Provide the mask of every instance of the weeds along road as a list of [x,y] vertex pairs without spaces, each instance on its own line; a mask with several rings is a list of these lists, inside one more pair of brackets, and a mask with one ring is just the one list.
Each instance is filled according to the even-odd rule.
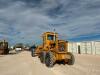
[[73,66],[66,65],[60,64],[62,65],[57,64],[52,68],[47,68],[44,64],[40,63],[40,61],[38,57],[31,57],[31,53],[27,51],[23,51],[25,52],[22,52],[18,54],[11,54],[7,55],[3,56],[5,55],[0,55],[0,75],[100,75],[100,56],[98,55],[75,55],[76,62],[75,63]]

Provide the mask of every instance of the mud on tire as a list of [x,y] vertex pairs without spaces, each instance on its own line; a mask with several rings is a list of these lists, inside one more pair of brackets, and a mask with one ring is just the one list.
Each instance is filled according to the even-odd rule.
[[53,67],[54,65],[54,56],[52,52],[48,52],[46,55],[45,61],[45,65],[48,67]]

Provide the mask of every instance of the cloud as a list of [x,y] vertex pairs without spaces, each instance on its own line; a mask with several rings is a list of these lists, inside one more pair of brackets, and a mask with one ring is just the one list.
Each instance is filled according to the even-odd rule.
[[[100,9],[100,1],[98,0],[77,0],[6,0],[0,0],[0,37],[3,38],[5,37],[6,38],[12,43],[21,42],[26,42],[24,43],[31,42],[37,42],[41,40],[40,36],[43,32],[48,31],[53,31],[54,27],[60,35],[62,35],[61,39],[77,39],[78,41],[78,38],[86,39],[88,38],[84,38],[84,36],[88,36],[89,38],[96,39],[97,37],[100,38],[99,35],[100,33],[100,15],[99,11],[100,13],[99,7]],[[92,35],[93,33],[93,37]],[[97,34],[98,36],[96,36]]]

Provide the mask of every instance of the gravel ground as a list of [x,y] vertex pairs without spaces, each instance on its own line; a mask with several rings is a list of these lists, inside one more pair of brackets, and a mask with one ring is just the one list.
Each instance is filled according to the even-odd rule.
[[60,64],[62,65],[56,64],[55,65],[53,68],[47,68],[44,64],[40,63],[40,61],[38,57],[31,57],[31,53],[27,51],[23,51],[25,52],[17,53],[19,54],[11,53],[8,55],[0,55],[0,75],[100,75],[100,56],[98,55],[87,55],[83,54],[81,55],[75,54],[75,58],[76,60],[74,65],[72,66],[66,65]]

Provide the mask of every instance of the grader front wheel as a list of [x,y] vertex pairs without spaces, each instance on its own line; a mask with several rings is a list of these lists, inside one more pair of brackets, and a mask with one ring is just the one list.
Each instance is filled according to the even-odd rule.
[[48,52],[46,55],[45,62],[46,66],[49,67],[53,67],[55,62],[53,53],[52,52]]
[[75,61],[74,55],[72,53],[68,52],[67,54],[71,56],[70,60],[69,58],[68,61],[68,65],[73,65]]
[[40,59],[41,63],[45,63],[45,60],[46,52],[44,51],[40,53]]
[[31,56],[34,57],[35,57],[35,49],[32,49],[31,52]]

